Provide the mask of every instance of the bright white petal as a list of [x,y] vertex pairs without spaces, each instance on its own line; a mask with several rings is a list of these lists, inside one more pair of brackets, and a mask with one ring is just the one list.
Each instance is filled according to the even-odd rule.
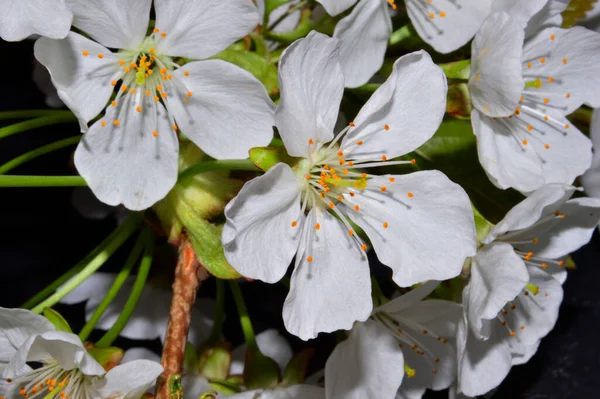
[[490,320],[496,318],[499,312],[503,309],[507,302],[512,300],[521,293],[529,281],[529,275],[524,262],[515,252],[511,245],[504,243],[492,243],[481,248],[473,259],[471,270],[471,278],[469,283],[465,288],[468,292],[468,321],[473,333],[477,339],[487,339],[483,332],[483,320]]
[[[366,255],[360,248],[359,244],[350,237],[347,229],[341,222],[329,213],[319,208],[312,208],[303,227],[302,238],[296,258],[295,268],[291,278],[291,287],[283,308],[283,319],[287,330],[304,340],[316,337],[319,332],[330,332],[342,329],[350,329],[354,321],[363,321],[367,319],[372,309],[371,288],[369,273],[369,266]],[[321,225],[319,231],[315,228],[317,224]]]
[[90,299],[103,299],[114,281],[116,275],[107,273],[97,272],[89,277],[62,299],[60,302],[66,304],[71,305],[86,301]]
[[103,397],[108,397],[116,399],[139,399],[154,382],[158,376],[162,373],[163,368],[159,363],[147,360],[136,360],[134,361],[122,364],[110,370],[106,375],[104,381],[104,385],[98,390]]
[[369,321],[355,325],[347,340],[337,345],[327,361],[325,372],[327,399],[335,399],[393,398],[403,379],[404,373],[404,358],[396,340],[385,328],[375,321]]
[[542,9],[549,0],[530,0],[526,1],[518,0],[496,0],[492,2],[491,11],[494,12],[506,12],[510,14],[516,22],[517,22],[523,27],[525,27],[532,17]]
[[506,331],[500,332],[501,326],[498,320],[491,321],[493,334],[485,341],[476,339],[464,318],[459,324],[457,339],[458,365],[458,390],[468,396],[474,397],[486,393],[500,384],[507,375],[511,367],[511,354]]
[[[159,43],[156,51],[172,56],[187,57],[194,59],[203,59],[213,56],[243,37],[256,27],[259,21],[258,10],[251,0],[155,0],[156,20],[156,27],[161,32],[158,37]],[[166,34],[164,38],[160,36]]]
[[512,357],[512,364],[515,365],[526,364],[537,351],[541,341],[539,341],[534,344],[530,345],[526,345],[521,343],[517,340],[510,340],[510,345]]
[[325,9],[330,16],[335,16],[343,12],[349,8],[358,1],[356,0],[317,0]]
[[522,74],[521,61],[524,38],[524,30],[506,13],[494,13],[488,17],[472,42],[471,64],[472,70],[469,82],[469,88],[472,98],[473,104],[478,111],[493,117],[508,116],[514,113],[525,84]]
[[73,15],[70,10],[66,7],[64,0],[31,0],[27,1],[19,0],[6,0],[2,2],[2,11],[0,14],[0,37],[7,41],[20,41],[31,35],[36,34],[54,39],[60,39],[65,37],[69,32]]
[[106,47],[124,49],[134,49],[144,40],[149,21],[152,0],[65,0],[74,14],[73,25],[86,33]]
[[291,45],[283,52],[279,65],[279,81],[281,89],[281,98],[275,114],[275,123],[283,140],[288,153],[292,156],[299,156],[306,157],[310,138],[315,142],[325,143],[333,139],[333,129],[335,125],[344,88],[344,77],[338,60],[339,42],[313,30],[306,38],[298,40]]
[[296,175],[287,164],[280,163],[269,170],[262,176],[256,178],[245,184],[239,194],[225,208],[226,223],[223,229],[222,238],[226,257],[233,267],[244,276],[272,283],[281,280],[297,250],[304,217],[301,213],[300,202],[300,189]]
[[432,292],[439,285],[439,281],[432,280],[424,283],[406,293],[391,300],[378,308],[374,309],[373,313],[383,312],[386,313],[399,313],[405,310],[413,307]]
[[148,360],[153,362],[160,363],[160,356],[154,352],[146,348],[139,347],[137,348],[131,348],[125,351],[124,356],[121,363],[126,363],[139,360]]
[[475,34],[490,11],[492,0],[480,0],[460,3],[452,0],[437,0],[433,2],[425,2],[421,0],[406,0],[406,5],[409,17],[420,37],[437,51],[441,53],[449,53],[465,45]]
[[594,153],[592,163],[592,167],[581,177],[581,181],[587,195],[600,198],[600,108],[595,110],[594,109],[590,130],[590,134],[594,149]]
[[[278,331],[274,329],[267,329],[256,336],[256,341],[261,352],[266,356],[274,360],[279,366],[280,370],[285,370],[286,366],[293,356],[293,352],[290,345],[284,337],[280,335]],[[247,345],[243,344],[235,348],[232,352],[232,363],[230,369],[230,375],[243,374],[244,361]]]
[[[475,231],[471,206],[467,195],[461,187],[451,181],[440,171],[423,171],[407,175],[383,176],[368,180],[369,189],[345,198],[349,215],[353,221],[363,228],[370,239],[380,261],[394,270],[393,279],[398,285],[405,287],[428,280],[445,280],[459,275],[465,258],[475,254]],[[354,205],[359,205],[359,211],[355,210]]]
[[[559,111],[564,115],[569,114],[586,102],[595,107],[600,107],[600,95],[596,87],[600,86],[600,33],[594,32],[581,27],[574,27],[569,29],[549,28],[545,29],[526,42],[523,50],[524,72],[532,82],[539,77],[543,83],[540,88],[530,87],[525,92],[525,96],[534,95],[538,102],[548,99],[548,108]],[[547,82],[548,77],[552,77],[554,82]],[[532,66],[528,69],[529,62]],[[536,95],[536,91],[542,92]]]
[[245,392],[228,396],[231,399],[258,399],[256,398],[265,399],[325,399],[325,391],[323,388],[307,385],[295,385],[288,388],[269,390],[258,390]]
[[542,218],[554,214],[571,196],[575,190],[575,187],[558,184],[548,184],[535,191],[529,196],[511,209],[501,221],[494,227],[483,241],[486,245],[497,238],[510,231],[522,230],[531,227]]
[[[53,84],[56,88],[60,98],[82,122],[87,122],[96,117],[105,107],[114,89],[110,82],[119,79],[122,73],[119,66],[117,56],[104,47],[72,31],[64,40],[57,40],[41,38],[36,41],[34,51],[36,59],[49,70]],[[102,58],[98,58],[98,54],[102,54]]]
[[561,13],[566,9],[570,2],[570,0],[548,0],[545,4],[528,22],[526,32],[526,37],[530,37],[540,31],[544,28],[552,26],[556,27],[560,27],[562,23],[562,17]]
[[368,82],[371,77],[380,69],[383,64],[385,52],[392,29],[391,19],[388,13],[388,3],[380,0],[361,0],[348,16],[338,22],[335,29],[334,37],[340,40],[340,61],[345,79],[345,86],[351,88],[360,86]]
[[138,91],[134,94],[127,94],[118,101],[116,106],[109,107],[104,118],[96,122],[84,136],[75,153],[75,164],[78,171],[98,198],[109,205],[117,205],[121,203],[130,210],[146,209],[165,196],[175,184],[177,177],[178,155],[178,139],[169,122],[166,111],[160,103],[156,103],[142,92]]
[[[437,131],[445,112],[447,86],[446,79],[441,69],[433,63],[429,55],[424,50],[402,56],[395,62],[392,74],[371,97],[363,107],[354,121],[354,125],[345,137],[341,146],[345,153],[345,158],[350,160],[379,160],[384,156],[389,159],[406,154],[422,145]],[[361,145],[356,143],[362,141]]]
[[263,85],[250,73],[230,63],[220,60],[210,60],[189,63],[174,72],[172,81],[165,81],[165,89],[170,94],[167,98],[169,111],[173,114],[177,124],[184,134],[210,156],[219,159],[247,159],[250,148],[268,145],[273,136],[274,114],[275,106],[269,97]]
[[55,327],[46,318],[33,313],[31,311],[23,309],[9,309],[0,307],[0,362],[8,362],[12,357],[20,346],[31,336],[55,330]]

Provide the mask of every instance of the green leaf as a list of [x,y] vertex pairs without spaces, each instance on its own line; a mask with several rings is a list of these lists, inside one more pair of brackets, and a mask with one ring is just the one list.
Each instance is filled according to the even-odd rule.
[[287,365],[281,381],[280,386],[284,387],[288,387],[294,385],[303,383],[305,378],[307,368],[310,360],[314,354],[315,350],[311,348],[308,348],[296,354],[290,361]]
[[259,168],[265,172],[278,163],[282,162],[292,166],[298,162],[300,158],[295,158],[288,155],[284,147],[255,147],[249,150],[249,154],[250,160]]
[[274,94],[278,93],[278,76],[276,66],[271,63],[267,60],[259,55],[245,50],[239,50],[231,47],[211,58],[224,60],[240,67],[246,70],[256,77],[266,87],[268,94]]
[[57,330],[70,333],[74,333],[73,332],[69,324],[63,316],[59,313],[51,308],[47,307],[43,309],[43,315],[55,326]]
[[512,189],[504,190],[499,189],[492,184],[479,162],[476,145],[476,140],[469,121],[459,120],[447,120],[442,123],[439,129],[433,137],[416,151],[417,165],[430,169],[438,169],[443,172],[452,180],[463,187],[468,194],[473,204],[479,211],[483,217],[493,223],[499,222],[511,208],[524,198],[521,194]]
[[244,369],[244,383],[249,390],[260,389],[270,389],[276,387],[280,380],[280,372],[279,367],[274,360],[262,354],[258,348],[249,345],[246,351]]

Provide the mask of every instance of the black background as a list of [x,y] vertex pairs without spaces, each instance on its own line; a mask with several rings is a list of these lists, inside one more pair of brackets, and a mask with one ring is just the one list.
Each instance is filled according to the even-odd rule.
[[[114,229],[116,222],[112,217],[99,221],[86,220],[71,205],[72,188],[32,188],[12,189],[0,188],[0,276],[1,288],[0,307],[17,307],[72,266],[93,248]],[[528,364],[514,368],[495,394],[494,398],[595,398],[600,397],[600,257],[600,237],[597,230],[591,243],[573,255],[578,268],[571,272],[564,286],[565,296],[557,326],[543,341],[537,353]],[[0,40],[0,111],[45,108],[43,95],[37,89],[31,78],[33,65],[33,42],[7,43]],[[270,285],[255,282],[243,284],[242,289],[256,330],[261,331],[269,327],[275,327],[285,334],[281,317],[281,309],[287,290],[282,284]],[[0,164],[39,146],[79,134],[78,124],[70,123],[43,128],[9,137],[0,141]],[[13,174],[52,175],[74,174],[72,163],[72,147],[54,152],[9,172]],[[286,334],[295,350],[310,347],[317,349],[309,367],[312,371],[321,369],[336,341],[334,335],[322,336],[307,343]],[[226,319],[224,329],[227,338],[235,345],[243,341],[232,299],[228,296],[226,302]],[[60,306],[56,308],[65,315],[75,331],[83,326],[83,306]],[[108,261],[102,271],[119,271],[127,254],[127,245]],[[214,296],[214,282],[209,280],[201,289],[201,296]],[[121,338],[115,344],[125,348],[141,344]],[[141,343],[156,350],[161,347],[158,341]],[[426,396],[446,397],[446,393],[431,393]],[[166,243],[158,242],[163,251],[169,251]],[[388,269],[376,267],[376,271],[386,274]],[[95,332],[90,339],[98,339],[101,333]],[[162,267],[172,267],[168,261]]]

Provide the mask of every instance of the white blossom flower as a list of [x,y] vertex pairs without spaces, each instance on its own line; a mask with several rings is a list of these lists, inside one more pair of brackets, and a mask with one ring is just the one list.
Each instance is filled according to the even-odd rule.
[[[96,42],[72,31],[64,40],[40,39],[35,44],[35,57],[47,67],[61,99],[80,119],[83,131],[87,130],[87,123],[105,109],[115,89],[119,92],[106,109],[106,114],[90,127],[76,151],[75,162],[78,170],[99,199],[110,205],[124,204],[127,208],[135,210],[146,209],[169,192],[177,178],[178,140],[176,134],[179,130],[214,158],[246,158],[249,148],[268,144],[272,137],[273,105],[263,85],[247,71],[221,60],[194,61],[180,66],[181,59],[205,59],[216,54],[255,28],[258,21],[257,9],[250,0],[181,0],[155,1],[156,23],[152,33],[146,37],[152,0],[107,0],[101,1],[67,0],[74,14],[73,25],[88,34]],[[108,48],[122,49],[113,53]]]
[[70,29],[73,15],[65,3],[65,0],[2,0],[2,12],[0,12],[0,38],[9,41],[19,41],[24,39],[31,35],[36,34],[51,38],[57,39],[64,38],[68,33]]
[[398,398],[420,398],[427,388],[437,390],[448,388],[455,379],[456,371],[455,352],[453,345],[458,321],[462,313],[462,306],[453,302],[441,300],[422,300],[440,283],[431,281],[387,303],[373,311],[372,320],[356,324],[347,340],[337,345],[326,364],[325,379],[328,399],[394,398],[398,390]]
[[287,330],[305,340],[324,332],[350,327],[355,320],[365,321],[372,309],[369,268],[365,252],[368,247],[357,235],[350,223],[354,222],[366,232],[380,260],[394,270],[393,280],[403,287],[430,279],[446,279],[458,275],[465,257],[475,253],[473,217],[465,191],[438,171],[425,171],[404,175],[373,175],[366,172],[370,167],[414,163],[391,160],[415,149],[431,137],[439,126],[445,110],[446,78],[425,52],[411,53],[397,60],[391,76],[373,95],[350,125],[334,138],[333,131],[343,91],[343,76],[337,59],[338,45],[336,40],[312,31],[306,38],[296,41],[284,53],[280,62],[279,75],[282,95],[276,114],[276,124],[289,155],[300,158],[294,168],[281,163],[246,184],[225,209],[227,220],[223,230],[223,244],[227,260],[244,276],[272,283],[282,278],[294,256],[296,260],[289,294],[284,304],[283,315]]
[[[147,340],[159,338],[164,341],[171,303],[172,292],[166,284],[164,288],[156,285],[152,281],[148,281],[144,286],[137,304],[128,322],[119,335],[130,339]],[[65,304],[74,304],[85,302],[85,317],[88,322],[108,292],[115,279],[116,275],[108,273],[96,272],[61,300]],[[192,309],[192,314],[188,340],[195,344],[199,344],[209,336],[213,320],[214,300],[199,297]],[[135,277],[131,276],[126,281],[119,292],[98,321],[94,328],[101,330],[108,330],[114,325],[127,301],[133,287]]]
[[472,260],[470,281],[463,291],[464,316],[460,322],[457,337],[459,390],[469,396],[480,395],[497,386],[506,376],[512,365],[524,363],[534,354],[540,341],[554,326],[563,294],[561,284],[566,278],[563,258],[589,241],[595,227],[600,219],[600,199],[578,198],[569,200],[576,188],[559,184],[548,184],[537,190],[511,210],[501,222],[497,224],[483,240],[484,245]]
[[263,389],[244,392],[228,396],[228,398],[235,399],[304,399],[308,398],[313,399],[326,399],[325,390],[323,388],[305,384],[299,384],[287,388],[268,390]]
[[590,131],[591,138],[594,149],[592,164],[591,168],[581,177],[581,181],[586,193],[590,196],[600,198],[600,109],[596,109],[593,113]]
[[[475,108],[472,113],[472,126],[477,137],[479,158],[492,183],[501,188],[511,187],[528,194],[546,183],[569,184],[589,168],[591,161],[591,143],[565,116],[586,102],[591,104],[600,103],[600,95],[595,88],[600,82],[600,34],[578,27],[566,29],[551,26],[564,2],[548,3],[544,0],[537,0],[532,2],[516,2],[513,8],[508,7],[510,14],[501,12],[490,15],[476,36],[472,48],[472,70],[469,86]],[[537,5],[535,9],[526,9]]]
[[[361,0],[348,16],[341,19],[336,25],[334,36],[340,40],[340,61],[346,81],[346,87],[357,87],[366,83],[383,65],[384,57],[392,30],[390,11],[397,8],[395,0]],[[465,45],[475,34],[490,11],[491,0],[405,0],[407,12],[415,29],[423,40],[429,44],[438,52],[449,53]],[[348,2],[329,0],[320,1],[333,16],[340,8],[331,6],[352,4],[356,1]]]
[[[0,383],[0,397],[15,398],[19,395],[30,399],[47,398],[58,396],[63,399],[122,398],[136,398],[142,395],[164,369],[159,363],[141,360],[117,366],[107,372],[87,351],[78,337],[73,334],[57,330],[48,320],[29,311],[21,309],[10,309],[0,308],[0,374],[3,379]],[[41,367],[34,369],[27,364],[32,362],[41,363]]]

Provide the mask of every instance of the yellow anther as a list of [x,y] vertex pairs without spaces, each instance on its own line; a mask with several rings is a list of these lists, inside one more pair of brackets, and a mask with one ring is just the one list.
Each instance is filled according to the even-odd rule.
[[404,364],[404,370],[408,378],[413,378],[416,374],[415,370],[407,365],[408,364]]

